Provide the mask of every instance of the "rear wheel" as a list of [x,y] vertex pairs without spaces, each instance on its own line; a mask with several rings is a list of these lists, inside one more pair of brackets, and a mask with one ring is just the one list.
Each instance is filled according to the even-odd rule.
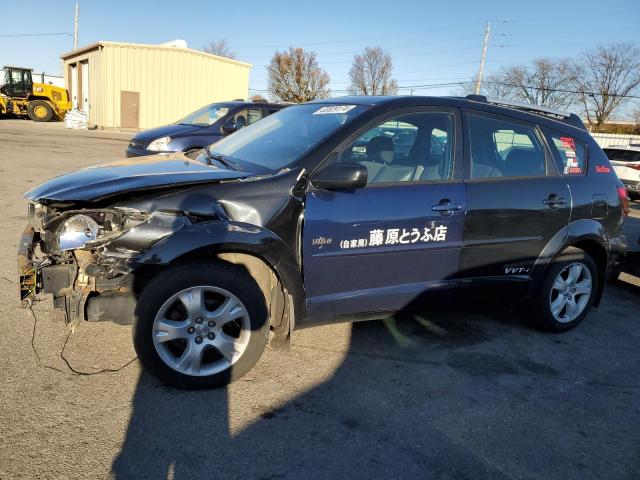
[[134,345],[143,365],[160,379],[171,385],[186,388],[207,388],[223,386],[241,377],[252,368],[261,356],[268,339],[269,325],[264,297],[255,281],[246,271],[236,266],[217,263],[192,263],[171,268],[155,277],[142,293],[138,302],[133,333]]
[[50,121],[53,116],[53,110],[51,106],[45,101],[40,100],[30,101],[27,108],[27,113],[29,117],[32,121],[46,122]]
[[538,324],[545,329],[556,332],[568,331],[576,326],[584,319],[592,305],[598,285],[597,267],[594,261],[586,252],[576,249],[570,249],[563,258],[559,258],[547,271],[537,298],[538,308]]

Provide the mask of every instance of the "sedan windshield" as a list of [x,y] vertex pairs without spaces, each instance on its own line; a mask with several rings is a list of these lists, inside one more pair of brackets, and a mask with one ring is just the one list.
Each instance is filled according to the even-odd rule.
[[229,108],[223,104],[211,104],[196,111],[176,123],[182,125],[201,126],[203,127],[210,126],[229,112]]
[[259,121],[210,146],[211,154],[230,158],[239,162],[248,162],[272,171],[277,171],[292,164],[337,129],[350,122],[369,107],[364,106],[350,105],[304,104],[286,108]]

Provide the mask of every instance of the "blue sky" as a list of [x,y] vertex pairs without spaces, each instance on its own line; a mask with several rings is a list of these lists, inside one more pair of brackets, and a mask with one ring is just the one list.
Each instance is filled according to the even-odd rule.
[[[477,73],[485,22],[491,21],[493,30],[489,45],[487,69],[488,74],[510,63],[521,63],[538,57],[571,57],[590,47],[611,42],[628,41],[640,43],[640,0],[580,1],[519,0],[501,1],[334,1],[206,1],[161,1],[153,2],[80,0],[79,44],[84,45],[100,40],[148,43],[159,43],[178,38],[185,39],[191,48],[200,48],[210,40],[225,38],[240,59],[253,64],[249,87],[259,90],[266,89],[266,65],[276,49],[299,46],[316,52],[320,65],[332,76],[331,88],[337,96],[348,86],[348,72],[354,54],[368,46],[379,45],[391,53],[394,61],[394,73],[403,94],[410,93],[409,87],[469,80]],[[10,38],[11,34],[71,33],[73,29],[74,0],[40,1],[14,1],[2,0],[3,19],[30,19],[23,22],[5,21],[0,34],[0,63],[25,65],[51,73],[59,72],[59,55],[72,49],[72,37],[64,36]],[[414,87],[414,94],[446,95],[455,91],[456,86]]]

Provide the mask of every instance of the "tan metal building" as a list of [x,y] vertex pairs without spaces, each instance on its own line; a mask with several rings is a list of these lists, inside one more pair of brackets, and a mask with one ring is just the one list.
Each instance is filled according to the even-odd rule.
[[200,107],[218,101],[225,101],[248,97],[250,64],[191,49],[172,46],[124,43],[100,41],[61,56],[64,66],[65,85],[70,93],[74,106],[88,113],[90,124],[103,128],[150,128],[174,122]]

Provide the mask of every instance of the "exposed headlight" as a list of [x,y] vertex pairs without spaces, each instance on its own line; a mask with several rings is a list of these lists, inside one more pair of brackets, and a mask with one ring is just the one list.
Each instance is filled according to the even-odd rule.
[[171,136],[166,136],[157,139],[153,141],[148,145],[147,150],[160,152],[169,151],[169,144],[171,141]]
[[99,226],[97,222],[89,216],[79,214],[72,216],[63,222],[57,230],[57,234],[59,243],[59,249],[63,251],[77,249],[84,247],[86,243],[96,239],[99,231]]

